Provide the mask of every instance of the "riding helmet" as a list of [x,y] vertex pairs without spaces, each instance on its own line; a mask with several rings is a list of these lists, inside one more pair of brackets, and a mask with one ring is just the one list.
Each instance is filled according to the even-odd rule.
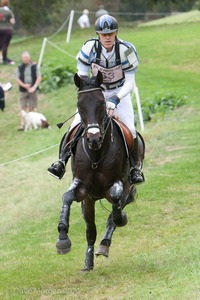
[[117,20],[113,17],[109,15],[103,15],[96,20],[95,25],[95,29],[96,33],[105,34],[115,32],[118,30],[118,24]]

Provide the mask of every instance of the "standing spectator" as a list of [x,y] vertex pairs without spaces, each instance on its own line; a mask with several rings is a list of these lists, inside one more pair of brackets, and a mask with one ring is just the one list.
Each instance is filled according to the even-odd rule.
[[3,112],[4,111],[5,105],[5,97],[3,88],[0,83],[0,108]]
[[2,54],[3,64],[9,64],[13,65],[16,63],[15,62],[7,57],[8,48],[12,37],[13,32],[13,28],[12,28],[15,23],[15,18],[13,13],[9,8],[9,0],[1,0],[0,15],[0,51],[2,51]]
[[9,82],[5,84],[1,84],[0,82],[0,108],[3,112],[5,108],[5,93],[3,93],[8,91],[12,88],[12,84]]
[[105,10],[104,5],[100,5],[99,8],[100,9],[96,12],[95,17],[98,18],[104,15],[107,15],[109,13],[107,12],[109,11]]
[[79,18],[77,22],[82,29],[87,28],[91,27],[90,26],[90,21],[88,16],[89,14],[89,10],[85,9],[84,8],[83,13]]
[[18,66],[16,73],[16,80],[19,86],[20,96],[20,100],[21,118],[20,127],[16,130],[21,131],[25,130],[24,129],[24,120],[22,112],[23,110],[28,111],[35,111],[37,108],[38,97],[37,90],[39,85],[41,81],[41,74],[40,69],[37,65],[37,64],[32,62],[31,59],[30,54],[26,51],[22,53],[22,64]]

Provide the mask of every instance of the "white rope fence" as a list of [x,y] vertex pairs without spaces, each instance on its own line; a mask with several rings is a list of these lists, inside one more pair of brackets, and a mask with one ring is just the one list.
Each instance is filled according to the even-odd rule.
[[75,56],[64,50],[55,44],[51,42],[47,39],[47,42],[53,47],[67,55],[75,59],[76,59],[76,56]]
[[17,162],[21,160],[23,160],[30,157],[37,155],[41,153],[49,150],[59,145],[59,144],[60,143],[56,144],[47,148],[43,149],[31,154],[24,156],[20,158],[16,159],[0,164],[0,167],[13,163]]

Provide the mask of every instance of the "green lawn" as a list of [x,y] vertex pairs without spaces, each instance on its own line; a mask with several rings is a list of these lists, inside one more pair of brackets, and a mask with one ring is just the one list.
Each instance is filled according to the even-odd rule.
[[[199,234],[200,164],[199,147],[200,133],[199,129],[200,111],[199,80],[200,76],[200,31],[199,22],[158,27],[124,28],[119,29],[119,37],[134,43],[137,49],[141,63],[136,79],[140,94],[141,102],[151,99],[158,93],[165,95],[170,92],[178,96],[188,95],[188,104],[162,116],[155,116],[151,122],[145,124],[145,129],[142,133],[146,142],[146,156],[144,164],[146,183],[138,187],[137,201],[126,208],[129,220],[128,225],[115,231],[108,260],[101,257],[95,259],[95,269],[90,272],[79,272],[83,266],[86,247],[85,232],[85,224],[81,215],[80,204],[74,203],[71,211],[70,236],[72,243],[72,251],[65,256],[57,256],[55,246],[57,235],[57,225],[61,207],[61,198],[71,182],[71,172],[69,166],[63,180],[58,181],[47,174],[46,170],[50,163],[57,159],[58,144],[62,136],[67,129],[67,125],[59,130],[55,125],[75,112],[76,104],[76,90],[74,85],[67,86],[53,93],[44,95],[40,94],[39,110],[46,115],[53,127],[49,130],[22,132],[15,131],[19,123],[18,92],[14,77],[15,66],[0,66],[1,81],[11,81],[14,87],[6,96],[6,112],[0,112],[0,136],[1,146],[0,169],[0,229],[1,234],[0,257],[1,262],[0,275],[1,280],[0,299],[16,300],[20,299],[115,300],[195,300],[200,299],[200,243]],[[94,35],[92,29],[82,32],[73,30],[70,44],[65,44],[65,33],[53,39],[54,43],[75,56],[84,41]],[[12,43],[9,50],[10,56],[19,63],[22,50],[29,50],[34,59],[38,59],[42,43],[42,38],[33,38],[28,40]],[[76,70],[76,62],[65,54],[48,45],[45,51],[43,64],[52,61],[58,64],[66,64]],[[103,236],[108,215],[98,202],[96,206],[96,221],[98,232],[96,247]],[[108,209],[110,205],[103,201]]]

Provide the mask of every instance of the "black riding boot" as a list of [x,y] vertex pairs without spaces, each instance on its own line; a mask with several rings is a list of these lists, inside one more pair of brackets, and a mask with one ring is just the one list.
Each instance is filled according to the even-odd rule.
[[71,157],[72,152],[76,145],[77,141],[81,136],[83,131],[83,128],[81,124],[79,125],[77,125],[77,131],[76,131],[72,140],[70,140],[71,133],[74,129],[68,131],[63,137],[60,143],[59,154],[59,160],[55,162],[47,169],[49,174],[61,180],[65,173],[65,168],[69,158]]
[[140,184],[144,182],[145,181],[144,176],[142,170],[142,161],[139,161],[138,156],[138,135],[134,140],[134,148],[132,153],[132,157],[130,159],[131,168],[130,169],[130,183],[135,185],[136,184]]
[[68,160],[71,155],[71,152],[70,154],[66,159],[66,160],[59,159],[59,160],[55,162],[47,169],[49,174],[56,178],[60,179],[64,176],[65,172],[65,168]]
[[47,170],[49,174],[56,178],[60,179],[64,176],[65,172],[65,168],[69,158],[70,158],[71,154],[71,150],[69,144],[67,143],[68,137],[68,133],[66,133],[66,134],[61,141],[60,145],[59,156],[59,160],[53,163]]

